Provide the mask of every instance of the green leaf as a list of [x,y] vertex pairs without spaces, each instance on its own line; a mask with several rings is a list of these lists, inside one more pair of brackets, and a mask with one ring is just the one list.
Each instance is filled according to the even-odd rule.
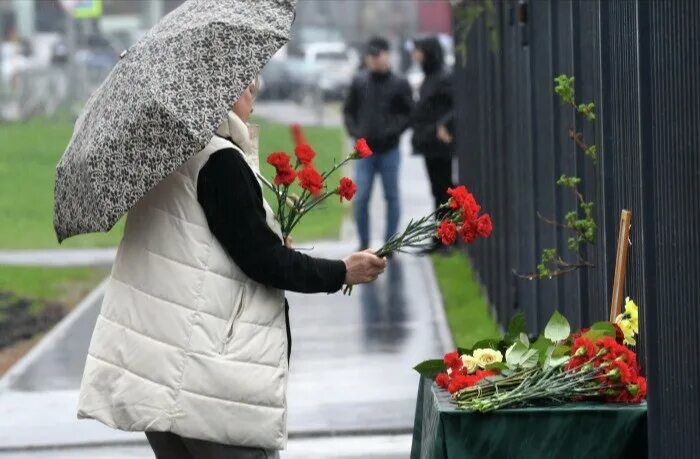
[[517,340],[512,346],[508,348],[505,355],[506,361],[509,367],[517,366],[522,358],[528,350],[528,347],[521,342]]
[[491,364],[490,364],[485,367],[486,370],[497,370],[501,371],[507,369],[507,365],[502,362],[495,362]]
[[519,364],[522,368],[527,369],[533,368],[538,365],[539,358],[539,354],[537,350],[533,349],[529,349],[521,358]]
[[565,355],[569,355],[571,350],[569,346],[560,344],[555,347],[552,353],[553,358],[554,357],[560,357]]
[[434,379],[438,373],[446,371],[446,367],[443,360],[437,359],[432,360],[427,360],[418,364],[414,368],[418,373],[427,378]]
[[508,326],[508,331],[507,333],[509,337],[512,337],[513,341],[521,333],[525,332],[526,328],[526,321],[525,316],[522,312],[515,315],[511,320]]
[[599,330],[589,330],[583,334],[583,336],[593,342],[595,342],[599,339],[605,336],[605,334]]
[[524,333],[520,333],[519,338],[520,342],[522,342],[525,346],[529,347],[530,346],[530,342],[528,336]]
[[568,361],[570,357],[567,355],[558,357],[551,356],[545,364],[546,366],[557,367],[562,365]]
[[612,323],[605,321],[601,321],[595,323],[591,325],[590,330],[595,331],[601,332],[604,336],[608,336],[614,338],[616,337],[616,331]]
[[536,341],[531,344],[531,348],[537,350],[539,355],[539,361],[540,365],[544,363],[551,351],[548,354],[548,350],[551,346],[553,350],[553,345],[552,341],[541,335],[540,335]]
[[459,347],[456,349],[460,356],[463,355],[467,354],[467,355],[471,354],[471,349]]
[[554,342],[562,341],[568,337],[570,333],[570,325],[566,318],[557,311],[555,311],[546,326],[544,332],[544,336]]

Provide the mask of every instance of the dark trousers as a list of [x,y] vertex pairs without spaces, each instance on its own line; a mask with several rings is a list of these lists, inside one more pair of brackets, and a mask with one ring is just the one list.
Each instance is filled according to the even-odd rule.
[[168,432],[145,432],[150,445],[154,452],[157,459],[278,459],[280,454],[276,451],[270,451],[258,448],[252,448],[221,444],[207,441],[181,437],[175,434]]
[[425,162],[436,210],[442,203],[448,202],[449,196],[447,193],[447,189],[453,186],[452,179],[452,158],[448,156],[444,157],[425,157]]

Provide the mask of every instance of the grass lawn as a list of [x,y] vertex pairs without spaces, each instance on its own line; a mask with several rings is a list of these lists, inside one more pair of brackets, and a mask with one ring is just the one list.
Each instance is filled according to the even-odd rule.
[[[37,317],[48,311],[48,302],[60,304],[65,314],[75,307],[95,286],[102,279],[107,275],[107,270],[91,268],[46,268],[24,267],[0,267],[0,291],[11,292],[11,295],[0,302],[0,326],[9,327],[17,327],[16,318],[15,298],[26,298],[31,300],[27,310],[31,316]],[[45,331],[34,332],[30,338],[17,341],[8,346],[0,348],[0,375],[6,372],[12,365],[26,354],[44,335]]]
[[[53,230],[52,219],[54,179],[55,167],[69,140],[72,132],[72,124],[64,120],[49,120],[40,118],[24,123],[0,124],[0,249],[58,248]],[[339,203],[329,201],[326,208],[311,216],[295,230],[294,239],[298,241],[321,238],[338,238],[344,209]],[[344,149],[343,134],[340,128],[311,127],[306,129],[307,140],[316,148],[319,155],[317,165],[321,171],[333,162],[333,156],[340,157]],[[262,164],[269,152],[280,150],[292,151],[292,140],[287,126],[258,120],[262,125],[260,151]],[[81,235],[67,240],[62,246],[69,247],[108,247],[117,245],[123,230],[123,220],[110,233]],[[272,171],[264,166],[263,171],[271,177]]]
[[44,300],[56,301],[68,305],[75,305],[101,281],[108,273],[108,269],[87,268],[55,268],[12,266],[0,266],[0,290],[13,292],[16,296]]
[[[347,208],[339,202],[339,198],[331,197],[308,214],[304,218],[291,234],[295,242],[324,239],[338,239],[343,217]],[[312,127],[304,128],[307,140],[317,153],[315,163],[318,170],[322,172],[331,168],[335,162],[339,162],[345,157],[346,149],[342,128]],[[262,173],[271,180],[275,174],[274,168],[265,162],[268,154],[277,151],[285,151],[293,156],[293,144],[288,126],[256,119],[261,126],[260,160]],[[336,186],[341,175],[337,172],[329,178],[329,186]],[[273,193],[265,190],[267,199],[271,206],[275,208],[276,202]],[[299,194],[301,191],[296,184],[292,186],[292,192]]]
[[432,260],[438,283],[444,299],[447,318],[456,346],[470,348],[477,340],[501,336],[497,325],[490,314],[489,309],[480,287],[473,277],[469,260],[460,252],[455,252],[448,256],[433,255]]

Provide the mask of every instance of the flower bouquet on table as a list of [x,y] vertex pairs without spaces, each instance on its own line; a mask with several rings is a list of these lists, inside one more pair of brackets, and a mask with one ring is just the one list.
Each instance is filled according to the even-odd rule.
[[486,412],[502,408],[543,405],[558,405],[576,401],[595,401],[621,403],[638,403],[646,398],[646,380],[641,374],[635,352],[624,344],[633,344],[638,331],[638,308],[628,297],[624,313],[617,317],[615,323],[600,322],[571,335],[568,321],[558,312],[553,313],[542,335],[531,343],[525,332],[525,320],[522,314],[516,315],[509,325],[507,334],[501,339],[479,341],[470,349],[462,349],[446,354],[442,360],[432,360],[421,363],[414,368],[423,375],[434,379],[437,385],[448,391],[459,408],[473,411]]
[[[330,170],[321,173],[316,168],[313,162],[316,154],[312,147],[304,141],[303,132],[297,127],[292,126],[292,133],[296,145],[294,151],[295,160],[293,164],[290,155],[285,152],[273,152],[267,158],[267,163],[275,168],[276,174],[271,182],[261,174],[258,175],[263,184],[275,194],[277,201],[276,216],[285,239],[290,235],[293,230],[307,213],[332,196],[339,195],[341,200],[351,200],[357,189],[355,184],[349,177],[342,177],[337,185],[329,188],[327,181],[331,175],[350,161],[365,158],[373,154],[371,150],[364,139],[360,139],[356,142],[354,150],[342,161],[334,165]],[[302,192],[298,194],[290,192],[290,188],[296,181]]]

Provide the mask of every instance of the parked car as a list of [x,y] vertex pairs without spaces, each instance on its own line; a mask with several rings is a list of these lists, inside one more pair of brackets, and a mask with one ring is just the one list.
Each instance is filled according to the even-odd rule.
[[330,99],[339,99],[343,97],[351,82],[359,61],[359,58],[354,50],[350,49],[345,43],[339,42],[319,42],[309,44],[304,47],[303,59],[307,66],[312,67],[318,72],[318,77],[317,84],[324,97]]

